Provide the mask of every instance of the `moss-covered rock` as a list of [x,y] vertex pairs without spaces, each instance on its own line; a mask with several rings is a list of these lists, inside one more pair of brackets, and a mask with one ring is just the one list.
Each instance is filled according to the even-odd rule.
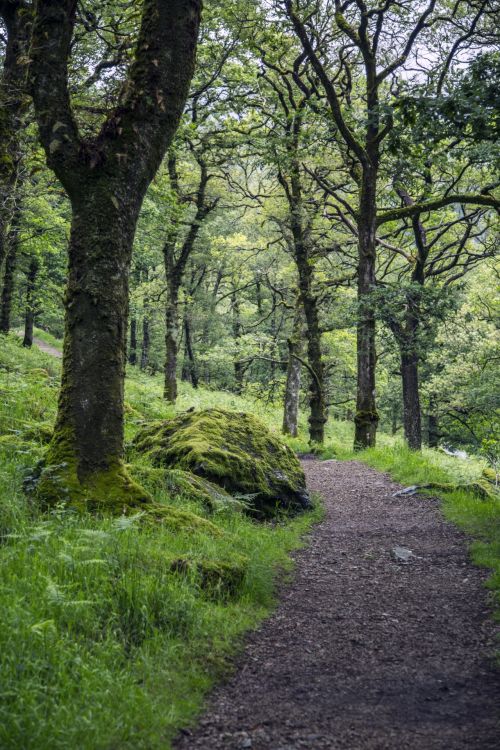
[[310,501],[305,486],[305,477],[299,462],[292,450],[269,432],[265,425],[251,415],[218,409],[211,409],[197,412],[187,412],[165,422],[155,422],[140,430],[133,443],[137,451],[147,454],[154,465],[190,472],[217,485],[230,494],[242,496],[251,512],[260,517],[271,517],[278,511],[297,512],[310,507]]
[[220,487],[203,478],[182,470],[136,464],[133,468],[134,476],[155,495],[159,491],[166,499],[174,497],[201,503],[207,511],[212,512],[227,510],[240,512],[245,508],[244,503],[238,500]]
[[241,591],[247,568],[248,560],[242,556],[235,556],[230,560],[224,561],[204,560],[194,560],[187,557],[180,557],[172,561],[171,566],[172,571],[193,579],[199,587],[209,598],[219,600],[227,600],[234,597]]

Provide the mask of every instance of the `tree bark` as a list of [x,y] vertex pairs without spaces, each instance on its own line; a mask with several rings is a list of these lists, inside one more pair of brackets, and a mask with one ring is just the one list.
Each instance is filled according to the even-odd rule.
[[418,355],[414,352],[403,352],[401,354],[401,369],[403,396],[403,412],[404,430],[405,438],[410,449],[415,450],[421,450],[422,445],[421,424],[421,415],[419,391],[419,386]]
[[141,347],[140,368],[143,372],[147,369],[149,362],[150,344],[150,340],[149,317],[147,310],[145,310],[142,322],[142,336]]
[[245,371],[244,364],[241,362],[240,341],[242,334],[242,329],[240,313],[240,305],[237,293],[234,289],[231,296],[232,310],[233,338],[235,346],[234,374],[235,384],[235,391],[238,395],[242,394],[244,386],[244,375]]
[[0,269],[7,255],[9,228],[18,198],[22,163],[21,135],[23,131],[23,121],[28,108],[26,59],[30,33],[31,11],[22,1],[0,2],[0,13],[7,30],[7,38],[2,75],[0,79]]
[[[207,204],[206,199],[207,186],[210,179],[205,161],[201,155],[196,156],[200,172],[195,203],[196,211],[178,253],[176,253],[176,247],[178,236],[178,227],[174,224],[163,250],[165,272],[168,289],[168,297],[166,309],[166,327],[165,340],[166,350],[164,396],[166,400],[175,403],[177,396],[177,366],[178,344],[178,297],[186,266],[193,250],[202,224],[211,211],[217,206],[217,200]],[[179,200],[181,199],[175,156],[170,154],[168,165],[171,185]]]
[[128,303],[128,274],[136,221],[140,205],[140,200],[128,201],[128,211],[117,210],[103,191],[90,187],[80,201],[73,200],[74,211],[71,231],[62,380],[55,434],[69,441],[76,456],[76,472],[81,483],[100,470],[105,470],[123,457],[123,399]]
[[25,320],[23,344],[24,347],[31,348],[33,343],[33,336],[35,317],[35,298],[36,284],[39,268],[39,262],[37,258],[32,258],[29,267],[27,277],[26,299],[25,304]]
[[290,167],[289,185],[281,173],[279,178],[287,196],[290,212],[290,222],[293,241],[293,251],[299,279],[299,293],[306,321],[307,353],[310,376],[309,405],[310,409],[309,422],[309,437],[312,444],[323,444],[325,425],[327,420],[324,381],[324,366],[321,348],[321,330],[319,320],[318,300],[313,290],[313,266],[311,262],[307,233],[304,228],[304,218],[300,172],[300,164],[298,160],[299,140],[301,124],[301,114],[297,113],[291,130],[289,143]]
[[357,359],[357,391],[354,448],[358,450],[374,446],[379,418],[376,407],[375,379],[376,375],[375,320],[375,312],[370,301],[370,294],[374,290],[376,281],[375,273],[376,263],[376,188],[377,174],[374,166],[366,166],[363,170],[363,177],[360,198],[358,228],[358,286]]
[[427,417],[428,421],[428,446],[431,448],[437,448],[439,444],[439,439],[440,437],[438,416],[435,404],[435,400],[432,396],[429,400],[429,409]]
[[186,309],[184,316],[183,324],[184,336],[184,355],[182,375],[183,380],[190,382],[195,389],[198,388],[199,382],[198,371],[194,354],[192,339],[191,323],[189,313]]
[[179,287],[176,282],[170,281],[168,291],[168,298],[166,308],[166,323],[165,344],[166,350],[165,369],[164,398],[171,403],[175,403],[178,391],[177,384],[177,364],[178,342],[178,307]]
[[284,408],[282,433],[296,438],[298,432],[298,419],[301,378],[301,363],[299,359],[302,351],[302,311],[298,305],[295,314],[292,332],[287,342],[288,348],[288,359],[284,400]]
[[136,365],[137,361],[137,320],[135,316],[130,319],[130,339],[129,348],[128,361],[130,365]]
[[0,305],[0,332],[6,334],[10,332],[12,304],[18,253],[19,235],[19,225],[20,213],[17,206],[12,217],[7,239],[7,252]]

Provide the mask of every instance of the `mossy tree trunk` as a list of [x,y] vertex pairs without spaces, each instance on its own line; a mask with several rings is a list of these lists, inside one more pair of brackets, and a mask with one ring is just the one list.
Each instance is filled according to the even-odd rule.
[[199,383],[198,370],[194,352],[192,336],[192,327],[190,313],[187,306],[184,313],[183,325],[184,339],[184,356],[182,372],[182,376],[183,380],[190,382],[195,389],[198,388]]
[[301,188],[300,184],[299,167],[298,162],[291,178],[292,187],[291,194],[291,220],[295,259],[298,272],[300,297],[306,323],[307,355],[310,375],[309,398],[309,435],[311,443],[324,444],[324,428],[327,421],[324,378],[324,365],[321,344],[321,331],[319,319],[318,299],[313,290],[313,276],[314,272],[310,256],[309,248],[303,225]]
[[84,483],[85,479],[121,460],[123,448],[123,400],[128,304],[128,274],[136,223],[141,201],[137,196],[122,195],[123,206],[116,207],[109,197],[118,191],[128,194],[129,190],[117,185],[113,191],[106,177],[101,186],[99,181],[90,185],[79,200],[72,198],[73,216],[70,241],[62,381],[55,435],[65,443],[64,450],[75,456],[79,481]]
[[36,290],[36,285],[39,269],[39,263],[38,258],[34,257],[30,262],[27,275],[27,280],[25,304],[25,319],[23,343],[23,347],[31,348],[33,343],[33,338],[36,309],[36,300],[35,296]]
[[72,0],[57,0],[36,5],[32,52],[32,89],[41,140],[46,152],[47,160],[70,196],[72,211],[62,377],[56,426],[37,489],[41,502],[52,503],[65,498],[74,503],[97,504],[117,511],[149,500],[149,496],[129,478],[123,464],[123,398],[128,320],[128,285],[133,239],[143,197],[177,128],[193,71],[200,12],[198,0],[144,0],[135,57],[117,107],[106,119],[98,136],[90,143],[81,138],[72,113],[68,89],[68,59],[73,39],[76,5]]
[[0,332],[6,334],[10,331],[12,306],[15,278],[19,247],[19,232],[20,210],[18,205],[15,205],[7,237],[7,255],[5,260],[5,264],[2,291],[0,303]]
[[175,403],[177,396],[177,364],[178,344],[179,292],[180,284],[172,278],[168,280],[168,296],[165,314],[165,342],[166,354],[165,365],[164,398],[171,403]]
[[303,314],[299,299],[295,311],[292,332],[287,342],[288,348],[288,359],[285,388],[284,405],[282,432],[296,438],[298,432],[298,421],[302,363],[300,359],[302,352]]
[[376,380],[375,311],[369,298],[376,285],[375,271],[376,265],[376,191],[378,155],[374,149],[370,163],[364,165],[357,226],[358,230],[358,281],[357,285],[358,301],[357,344],[357,383],[354,449],[361,449],[374,446],[379,418],[376,407],[376,393],[375,386]]
[[142,323],[141,355],[140,358],[140,369],[144,372],[147,368],[149,363],[150,345],[150,330],[149,315],[147,311],[145,311],[143,316]]
[[430,411],[428,415],[428,446],[431,448],[437,448],[439,444],[440,433],[439,430],[439,424],[438,417],[435,411]]
[[134,314],[130,321],[130,337],[129,348],[128,361],[130,365],[136,365],[137,361],[137,319]]
[[233,289],[231,295],[232,327],[233,331],[233,339],[235,348],[234,369],[235,391],[239,396],[243,393],[244,385],[245,365],[241,360],[241,350],[240,345],[243,329],[241,321],[240,304],[235,282],[233,282]]
[[420,450],[422,446],[421,415],[419,385],[419,367],[418,356],[415,352],[407,353],[403,352],[401,356],[401,367],[403,394],[403,406],[404,428],[405,438],[409,447],[413,450]]
[[23,152],[21,140],[23,129],[23,121],[28,108],[29,99],[27,92],[27,68],[26,63],[30,32],[31,10],[26,3],[16,0],[0,0],[0,14],[7,32],[7,38],[3,60],[3,68],[0,80],[0,270],[9,250],[9,230],[19,199]]

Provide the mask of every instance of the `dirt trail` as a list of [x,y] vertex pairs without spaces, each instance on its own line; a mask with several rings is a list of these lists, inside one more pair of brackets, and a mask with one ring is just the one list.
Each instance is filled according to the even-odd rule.
[[33,342],[41,351],[57,358],[62,358],[62,353],[60,350],[53,346],[34,336]]
[[[284,592],[275,614],[250,636],[234,677],[214,692],[198,728],[177,738],[176,750],[285,750],[339,748],[350,750],[497,750],[500,746],[500,673],[491,666],[494,633],[482,584],[485,574],[468,562],[466,541],[461,532],[443,520],[435,501],[418,497],[392,497],[399,486],[383,475],[357,462],[322,462],[304,461],[310,490],[322,492],[327,508],[327,517],[312,533],[311,544],[297,555],[296,579]],[[417,555],[406,566],[391,559],[391,550],[400,544]]]

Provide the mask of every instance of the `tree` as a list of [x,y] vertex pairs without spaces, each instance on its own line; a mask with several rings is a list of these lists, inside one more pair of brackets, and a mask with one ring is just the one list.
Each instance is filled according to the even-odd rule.
[[[452,27],[455,35],[449,51],[439,63],[445,76],[464,36],[468,42],[473,37],[480,20],[488,17],[488,2],[480,3],[478,11],[465,16],[465,33],[458,3],[451,10],[432,0],[423,5],[388,1],[382,4],[361,2],[316,2],[303,4],[294,0],[284,0],[285,11],[319,80],[332,120],[332,133],[350,170],[357,194],[357,205],[350,209],[358,242],[358,272],[357,277],[359,306],[357,336],[357,400],[355,420],[355,448],[374,446],[379,417],[376,407],[375,371],[376,367],[375,334],[376,313],[370,298],[376,286],[377,228],[383,223],[397,217],[416,215],[429,208],[460,202],[474,202],[481,205],[495,205],[492,196],[441,196],[438,201],[401,208],[397,214],[380,210],[380,182],[387,153],[383,145],[394,126],[393,110],[398,103],[397,77],[410,62],[418,67],[418,62],[412,59],[418,40],[430,29]],[[306,79],[301,84],[304,90],[317,91],[315,84]],[[358,67],[363,69],[362,80],[358,76]],[[332,25],[325,23],[325,18],[331,19]]]
[[36,3],[31,48],[31,84],[37,122],[48,164],[63,185],[71,201],[72,212],[62,380],[56,426],[38,487],[39,496],[49,503],[61,498],[61,486],[69,487],[72,500],[81,498],[117,508],[146,500],[148,495],[129,478],[123,464],[123,394],[128,306],[128,277],[135,229],[144,194],[174,136],[183,108],[193,70],[200,14],[199,0],[144,0],[134,57],[115,105],[94,137],[83,138],[75,118],[68,86],[68,66],[74,39],[77,5],[73,0],[54,0]]

